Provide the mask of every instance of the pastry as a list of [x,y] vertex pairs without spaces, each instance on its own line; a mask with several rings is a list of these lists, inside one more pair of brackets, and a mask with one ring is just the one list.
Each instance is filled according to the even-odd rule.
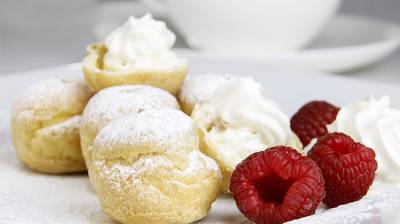
[[218,197],[220,186],[220,174],[217,164],[198,150],[198,138],[190,118],[181,111],[167,108],[143,111],[142,113],[132,113],[113,121],[101,130],[93,143],[92,162],[89,168],[89,177],[105,213],[113,219],[123,223],[191,223],[206,216],[212,202]]
[[222,85],[215,91],[207,102],[196,105],[192,113],[192,117],[195,123],[198,128],[201,141],[200,148],[206,154],[217,161],[223,176],[223,191],[228,192],[230,177],[235,166],[252,153],[263,150],[270,147],[281,145],[291,146],[297,149],[301,149],[301,143],[295,134],[290,130],[289,119],[280,109],[278,105],[272,100],[265,98],[261,85],[250,78],[243,77],[233,79]]
[[186,114],[190,115],[196,103],[203,103],[208,100],[216,89],[220,86],[235,77],[228,74],[201,74],[203,75],[188,76],[183,83],[178,98],[180,104],[182,109]]
[[123,86],[117,86],[108,88],[101,91],[92,98],[87,105],[82,116],[82,124],[80,132],[82,151],[86,164],[90,163],[90,154],[93,142],[96,136],[101,130],[105,126],[111,121],[122,116],[132,113],[139,113],[151,109],[167,107],[177,109],[179,109],[179,105],[174,96],[163,90],[154,87],[143,85],[127,85]]
[[12,133],[14,145],[19,159],[26,166],[33,170],[48,173],[66,173],[77,172],[86,170],[83,158],[81,154],[79,131],[82,111],[93,93],[90,88],[86,85],[82,79],[74,78],[53,78],[33,85],[24,91],[17,99],[12,110]]
[[376,176],[379,181],[386,184],[390,183],[400,186],[400,110],[390,107],[390,99],[386,96],[385,96],[378,100],[377,100],[372,97],[368,100],[364,100],[347,105],[340,109],[335,121],[327,127],[330,133],[337,132],[341,132],[350,136],[355,140],[375,150],[378,167]]
[[96,91],[112,86],[130,84],[145,84],[154,86],[168,91],[174,95],[178,93],[180,86],[187,74],[188,64],[187,60],[177,56],[171,50],[176,38],[174,34],[167,28],[164,22],[155,20],[148,14],[141,18],[130,17],[121,27],[119,27],[109,34],[104,43],[98,43],[92,44],[87,47],[87,56],[82,60],[83,71],[87,82]]

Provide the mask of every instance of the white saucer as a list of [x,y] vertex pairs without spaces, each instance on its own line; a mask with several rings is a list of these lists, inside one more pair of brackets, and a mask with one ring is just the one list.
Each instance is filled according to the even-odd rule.
[[[10,75],[0,76],[0,223],[27,224],[55,223],[62,224],[86,224],[91,223],[116,224],[104,214],[89,182],[86,174],[66,175],[46,175],[32,172],[24,168],[18,161],[13,148],[11,138],[11,131],[9,126],[11,106],[16,96],[28,85],[58,74],[77,76],[82,75],[81,64],[73,64],[55,68]],[[274,69],[262,63],[250,62],[228,59],[210,59],[199,55],[189,58],[191,62],[190,74],[198,74],[214,72],[219,73],[250,74],[268,90],[268,95],[281,105],[283,110],[290,115],[306,102],[316,99],[324,99],[337,105],[344,105],[374,93],[378,97],[387,94],[396,108],[400,107],[400,98],[398,86],[356,80],[340,76],[334,76],[326,73],[279,70]],[[328,211],[320,210],[315,215],[291,222],[291,224],[311,223],[316,224],[340,224],[344,223],[353,224],[373,224],[383,219],[382,223],[400,223],[400,217],[397,212],[400,208],[400,190],[392,189],[389,193],[381,194],[369,194],[361,200]],[[209,215],[197,224],[249,224],[238,210],[232,198],[221,196],[213,205]]]
[[[274,66],[296,68],[318,71],[335,72],[343,72],[356,69],[378,62],[392,53],[400,46],[400,27],[396,25],[386,22],[363,17],[346,15],[339,15],[330,22],[318,38],[307,48],[299,51],[293,52],[266,53],[262,55],[228,55],[207,51],[202,51],[207,57],[216,58],[226,57],[233,58],[239,58],[247,60],[256,60]],[[183,53],[190,54],[187,50],[183,50]]]

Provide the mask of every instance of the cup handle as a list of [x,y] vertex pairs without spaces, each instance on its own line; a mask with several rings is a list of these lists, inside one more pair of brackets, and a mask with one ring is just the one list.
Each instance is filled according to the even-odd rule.
[[143,4],[149,8],[155,13],[159,15],[164,16],[166,13],[166,9],[164,4],[162,0],[140,0],[142,3]]

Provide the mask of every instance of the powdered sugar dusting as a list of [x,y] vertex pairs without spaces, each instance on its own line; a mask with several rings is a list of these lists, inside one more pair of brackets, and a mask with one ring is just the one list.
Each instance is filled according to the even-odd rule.
[[170,166],[170,162],[163,156],[153,156],[151,157],[143,157],[139,159],[134,163],[130,165],[124,165],[117,163],[112,164],[110,167],[106,166],[103,161],[97,161],[93,164],[102,172],[100,174],[105,178],[109,179],[113,184],[113,188],[116,190],[121,190],[123,186],[122,187],[121,183],[127,183],[128,179],[131,179],[131,183],[134,184],[140,183],[140,176],[147,171],[150,172],[156,170],[161,167],[166,167]]
[[370,192],[362,199],[358,201],[327,210],[321,208],[315,215],[292,221],[291,224],[306,224],[310,223],[317,224],[323,224],[327,223],[332,224],[344,224],[367,223],[375,223],[379,222],[385,223],[385,219],[390,223],[399,223],[395,221],[399,219],[395,211],[400,209],[400,189],[393,189],[389,191],[374,191]]
[[77,130],[79,130],[81,122],[81,117],[80,115],[76,115],[64,121],[54,125],[41,129],[41,132],[46,135],[54,134],[67,133],[73,132]]
[[141,112],[146,110],[166,107],[178,109],[179,105],[174,96],[163,90],[149,86],[141,85],[128,85],[124,86],[115,86],[101,91],[90,100],[83,114],[83,124],[89,124],[99,130],[110,121],[114,119],[132,112]]
[[56,109],[60,111],[64,111],[64,107],[70,106],[64,102],[70,102],[72,100],[74,104],[80,104],[88,99],[92,95],[92,91],[90,89],[83,80],[82,78],[75,77],[73,76],[69,77],[57,77],[42,81],[31,86],[24,90],[18,98],[14,104],[12,110],[14,114],[19,112],[23,110],[32,110],[36,109],[45,110],[47,109],[52,110]]
[[183,175],[193,175],[204,169],[209,170],[216,172],[220,176],[221,176],[220,171],[218,166],[214,160],[208,157],[201,152],[196,150],[193,150],[188,156],[189,164],[184,171],[179,171],[178,173],[182,172]]
[[188,78],[184,81],[179,97],[180,100],[193,105],[197,103],[201,103],[209,99],[215,90],[220,86],[230,80],[234,78],[235,76],[227,74],[203,74],[205,75],[188,76]]
[[147,173],[159,172],[160,168],[172,168],[171,172],[171,176],[176,177],[190,177],[195,176],[205,171],[213,171],[220,175],[219,169],[216,163],[211,159],[207,157],[199,151],[195,150],[186,155],[181,155],[188,159],[188,165],[184,169],[180,169],[176,166],[176,162],[163,155],[152,155],[142,156],[132,163],[127,165],[119,163],[115,163],[108,167],[104,163],[104,161],[96,161],[94,164],[101,172],[103,176],[111,181],[115,190],[120,190],[124,187],[120,183],[127,183],[129,179],[129,184],[138,184],[142,183],[141,176]]
[[197,144],[197,139],[191,118],[186,115],[182,112],[177,110],[166,108],[150,110],[137,114],[131,114],[115,120],[106,126],[97,136],[94,142],[94,147],[106,148],[112,150],[113,146],[124,145],[153,145],[156,147],[174,146],[174,148],[184,147],[190,145],[193,141],[193,139],[187,139],[188,136],[195,136],[195,141]]
[[[187,115],[180,111],[168,108],[151,110],[136,114],[130,114],[113,121],[100,131],[94,142],[94,155],[97,150],[115,151],[119,145],[132,150],[132,154],[123,159],[118,157],[117,153],[111,153],[104,157],[95,157],[94,164],[103,176],[113,183],[113,188],[119,190],[124,187],[120,185],[128,182],[134,184],[140,184],[142,181],[140,177],[146,173],[159,172],[163,169],[167,169],[171,176],[184,177],[195,176],[203,172],[208,172],[213,171],[220,175],[218,166],[214,161],[203,154],[198,149],[198,138],[193,127],[192,120]],[[145,151],[142,150],[134,151],[139,145],[150,145],[154,147]],[[182,161],[188,162],[182,169],[181,165]],[[186,151],[179,151],[182,147]],[[116,158],[112,157],[116,154]]]
[[[200,151],[196,151],[193,153],[198,159],[199,160],[203,160],[205,163],[205,167],[206,165],[207,169],[212,170],[218,173],[221,178],[222,178],[222,176],[220,172],[220,170],[216,162],[212,159],[201,152]],[[195,170],[197,169],[192,169]],[[193,160],[195,160],[194,158]]]

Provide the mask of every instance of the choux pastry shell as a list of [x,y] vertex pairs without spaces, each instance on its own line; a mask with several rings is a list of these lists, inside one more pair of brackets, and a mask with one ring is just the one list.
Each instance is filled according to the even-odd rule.
[[145,111],[138,114],[133,113],[113,121],[103,128],[94,141],[92,154],[93,160],[89,168],[90,180],[100,200],[103,210],[112,218],[122,223],[191,223],[206,216],[212,203],[218,197],[220,186],[220,174],[217,164],[198,150],[198,138],[190,118],[182,112],[174,109],[165,108]]
[[13,106],[12,115],[12,133],[14,145],[19,159],[26,166],[33,170],[48,173],[66,173],[77,172],[86,170],[83,158],[81,154],[79,132],[81,118],[81,114],[86,104],[93,94],[90,88],[86,85],[82,79],[76,78],[54,78],[40,82],[31,86],[20,94]]

